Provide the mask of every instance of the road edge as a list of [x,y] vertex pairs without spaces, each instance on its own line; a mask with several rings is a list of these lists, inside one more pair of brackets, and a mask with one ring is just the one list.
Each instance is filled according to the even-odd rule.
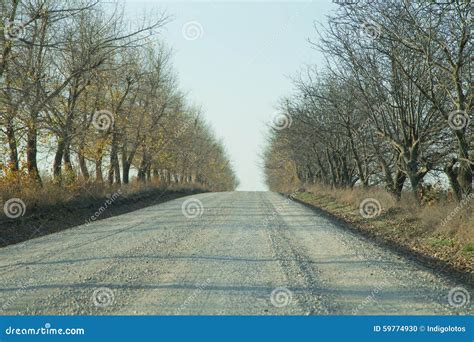
[[[472,286],[474,279],[474,274],[466,272],[445,261],[429,255],[413,250],[408,247],[391,240],[382,238],[373,234],[368,230],[361,226],[347,221],[343,218],[336,215],[324,209],[291,196],[291,200],[297,203],[301,204],[328,219],[341,228],[352,232],[382,247],[387,248],[393,252],[414,262],[427,269],[431,272],[437,274],[441,274],[448,278],[467,286]],[[280,193],[283,197],[290,198],[289,194]]]
[[52,234],[86,224],[89,222],[94,222],[128,213],[137,210],[166,202],[182,197],[207,192],[207,191],[199,189],[171,189],[156,188],[128,194],[121,194],[116,197],[97,197],[86,201],[81,198],[64,203],[50,206],[44,206],[33,208],[28,216],[0,221],[0,249],[12,245],[43,236]]

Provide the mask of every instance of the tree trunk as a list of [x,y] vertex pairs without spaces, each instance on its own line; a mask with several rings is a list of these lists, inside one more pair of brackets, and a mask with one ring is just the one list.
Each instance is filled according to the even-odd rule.
[[117,184],[121,184],[121,180],[120,167],[118,159],[118,157],[116,158],[115,167],[115,173],[114,171],[115,177],[115,183]]
[[37,164],[37,131],[36,126],[28,127],[27,138],[27,147],[26,145],[27,163],[28,173],[32,179],[34,179],[37,183],[41,185],[42,183]]
[[122,167],[123,169],[123,182],[124,184],[128,184],[129,182],[129,174],[131,165],[128,160],[125,160],[123,163]]
[[350,141],[350,145],[356,164],[358,172],[359,180],[360,180],[362,184],[364,189],[368,189],[368,176],[364,171],[363,164],[356,148],[352,133],[350,128],[347,128]]
[[90,178],[90,175],[87,166],[86,160],[84,156],[84,142],[81,142],[78,153],[78,161],[82,176],[83,176],[84,180],[84,181],[88,182]]
[[125,146],[122,150],[122,158],[123,178],[123,183],[128,185],[129,181],[129,174],[132,162],[133,162],[134,157],[137,150],[137,146],[134,146],[131,152],[129,153],[127,152],[126,145]]
[[419,179],[416,175],[410,174],[409,177],[410,182],[412,189],[413,198],[415,199],[415,203],[419,206],[421,205],[421,201],[419,195],[419,183],[420,183]]
[[456,164],[457,160],[454,158],[445,166],[444,171],[448,177],[450,184],[452,190],[455,198],[458,202],[462,200],[462,190],[458,180],[458,170],[453,166]]
[[159,182],[161,181],[160,176],[160,174],[157,168],[155,166],[152,171],[152,175],[154,180]]
[[144,151],[143,150],[142,157],[138,171],[137,176],[138,181],[143,182],[143,184],[146,180],[146,173],[148,165],[148,160],[146,151]]
[[395,177],[392,176],[392,172],[386,162],[383,158],[379,158],[380,164],[385,177],[385,182],[387,191],[393,195],[397,202],[401,200],[401,195],[405,181],[406,181],[406,175],[401,171],[399,167],[397,167]]
[[151,172],[151,168],[149,164],[146,171],[147,181],[150,182],[151,182],[152,178]]
[[458,143],[459,163],[460,165],[457,174],[457,181],[461,190],[462,194],[465,196],[469,195],[472,191],[472,167],[470,163],[469,149],[469,145],[466,139],[466,135],[460,130],[456,131],[456,136]]
[[62,173],[62,161],[64,152],[65,144],[64,140],[61,138],[59,138],[53,164],[53,173],[54,181],[59,184],[61,183]]
[[19,169],[18,151],[17,146],[17,142],[13,124],[13,122],[10,117],[9,119],[8,117],[7,122],[6,132],[9,148],[10,156],[9,165],[9,169],[14,172],[18,171]]
[[66,143],[64,148],[63,159],[64,164],[64,168],[67,174],[69,180],[74,180],[75,178],[74,170],[72,164],[70,154],[70,144],[68,143]]
[[117,133],[113,133],[112,136],[111,149],[110,160],[110,164],[108,174],[108,180],[109,184],[113,184],[115,177],[115,183],[119,184],[121,183],[120,168],[118,157],[117,137]]
[[95,177],[95,181],[98,183],[103,183],[102,163],[103,159],[102,154],[100,154],[100,156],[96,158],[95,163],[95,172],[96,176]]
[[397,170],[394,181],[393,188],[392,192],[395,197],[397,201],[400,201],[402,192],[406,179],[406,175],[399,169],[397,169]]
[[336,177],[334,166],[330,157],[329,150],[328,148],[326,151],[326,155],[329,167],[330,174],[331,180],[331,187],[336,187],[337,180]]

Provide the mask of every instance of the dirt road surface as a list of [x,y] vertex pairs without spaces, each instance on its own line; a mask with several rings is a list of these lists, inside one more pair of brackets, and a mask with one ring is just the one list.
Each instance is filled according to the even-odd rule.
[[269,192],[226,192],[199,194],[178,199],[0,249],[0,314],[51,314],[190,315],[300,315],[345,314],[373,315],[396,314],[474,314],[473,306],[469,301],[473,288],[436,274],[418,264],[360,237],[313,211],[278,194]]

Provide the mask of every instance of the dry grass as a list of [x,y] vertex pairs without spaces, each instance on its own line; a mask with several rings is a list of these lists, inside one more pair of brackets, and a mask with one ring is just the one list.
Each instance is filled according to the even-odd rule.
[[[49,207],[68,204],[70,202],[82,202],[87,203],[102,198],[109,198],[113,194],[119,191],[122,196],[127,197],[135,195],[139,196],[148,192],[162,189],[170,192],[188,190],[196,190],[205,191],[202,185],[196,184],[178,184],[166,185],[156,181],[144,183],[133,181],[129,184],[115,185],[110,186],[105,183],[101,183],[85,182],[77,180],[68,184],[59,186],[50,179],[44,177],[42,187],[33,181],[26,175],[17,174],[0,177],[0,205],[8,200],[14,198],[18,198],[25,203],[27,209],[31,209]],[[4,214],[0,209],[0,217]]]
[[[300,189],[294,196],[299,200],[323,209],[353,225],[376,239],[389,242],[448,263],[457,269],[466,270],[470,272],[474,272],[474,213],[472,209],[474,202],[474,196],[460,203],[449,201],[443,196],[439,196],[439,200],[431,200],[419,207],[410,193],[403,193],[402,198],[398,203],[386,190],[374,188],[367,191],[361,188],[347,189],[333,189],[329,187],[317,185],[298,187],[288,187],[294,190],[288,193],[295,193],[295,189]],[[375,218],[365,218],[360,214],[359,207],[361,202],[368,198],[373,198],[379,201],[381,205],[381,211]]]
[[415,202],[411,193],[402,193],[402,199],[398,202],[384,189],[376,188],[365,190],[361,188],[345,189],[332,189],[329,187],[318,185],[304,187],[308,192],[320,195],[329,196],[332,200],[353,206],[355,208],[359,208],[360,203],[365,199],[370,198],[375,198],[381,203],[382,209],[382,213],[387,212],[395,212],[407,219],[416,222],[422,226],[424,232],[428,234],[438,234],[445,235],[450,238],[455,238],[465,243],[474,243],[474,213],[472,209],[474,204],[473,200],[469,201],[465,204],[454,202],[449,202],[444,199],[418,207]]
[[[0,247],[17,243],[37,237],[54,233],[73,227],[114,216],[123,214],[180,197],[206,191],[202,186],[194,184],[175,184],[168,186],[156,182],[144,184],[135,181],[128,185],[116,186],[111,186],[101,183],[72,182],[67,185],[60,186],[45,178],[43,186],[39,186],[27,178],[16,175],[16,177],[0,177]],[[4,206],[9,199],[13,201]]]

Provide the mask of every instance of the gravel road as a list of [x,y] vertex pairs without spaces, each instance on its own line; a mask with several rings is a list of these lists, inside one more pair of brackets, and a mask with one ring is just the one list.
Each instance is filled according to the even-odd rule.
[[473,288],[432,273],[427,269],[348,231],[304,206],[271,192],[227,192],[202,194],[185,197],[0,249],[0,314],[91,314],[146,315],[150,314],[177,315],[283,315],[358,314],[363,315],[396,314],[474,314],[473,306],[468,299],[474,295]]

